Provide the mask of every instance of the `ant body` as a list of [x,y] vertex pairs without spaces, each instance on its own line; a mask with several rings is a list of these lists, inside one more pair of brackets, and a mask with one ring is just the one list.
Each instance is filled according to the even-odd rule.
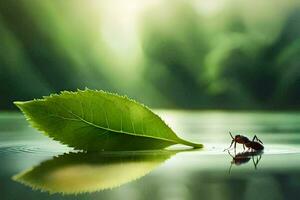
[[[228,153],[232,158],[231,164],[229,170],[229,175],[231,171],[231,169],[233,164],[238,166],[246,163],[250,161],[251,157],[255,168],[256,170],[257,168],[257,166],[260,160],[261,160],[261,155],[264,153],[261,151],[255,151],[249,152],[249,151],[236,154],[235,156],[231,155],[229,151],[228,152]],[[254,157],[257,157],[255,161],[254,158]]]
[[231,133],[230,131],[229,133],[232,139],[231,143],[229,147],[223,151],[230,149],[234,142],[234,149],[236,149],[236,143],[243,144],[243,147],[245,151],[245,146],[249,149],[247,150],[256,151],[261,151],[264,149],[263,142],[261,140],[260,141],[256,135],[253,137],[252,141],[250,140],[246,137],[241,135],[236,135],[234,138]]

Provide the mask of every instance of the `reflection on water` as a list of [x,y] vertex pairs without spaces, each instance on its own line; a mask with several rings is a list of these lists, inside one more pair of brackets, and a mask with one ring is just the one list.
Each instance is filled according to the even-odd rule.
[[[288,199],[299,199],[300,193],[300,113],[207,112],[161,111],[157,112],[175,131],[178,135],[194,141],[204,143],[204,149],[194,151],[174,152],[170,153],[163,151],[132,154],[128,153],[116,154],[102,152],[97,154],[71,153],[72,149],[62,145],[37,132],[35,129],[29,128],[27,123],[21,114],[0,114],[0,186],[1,200],[29,199],[34,200],[78,200],[97,199],[114,200],[119,199],[142,200],[164,200],[168,199],[177,200],[185,199],[189,200],[200,199],[218,200],[263,199],[281,200]],[[232,164],[231,175],[228,174],[230,162],[235,160],[228,153],[223,151],[228,145],[229,140],[228,133],[229,129],[237,134],[242,133],[250,138],[256,134],[264,143],[265,148],[262,157],[258,162],[256,171],[253,164],[252,155],[240,155],[230,152],[234,158],[245,157],[250,160],[244,164],[238,165]],[[237,145],[237,152],[243,151],[242,145]],[[260,155],[253,155],[254,161],[258,160]],[[12,180],[13,175],[17,181]],[[67,193],[70,195],[64,195],[60,193]],[[104,189],[110,187],[114,189]],[[44,190],[49,192],[40,192]]]
[[232,159],[229,170],[229,174],[231,173],[231,169],[233,164],[237,166],[248,163],[251,159],[253,161],[254,169],[257,169],[257,166],[262,157],[263,151],[246,151],[240,152],[236,154],[236,151],[234,151],[235,155],[232,155],[229,150],[227,150],[228,154],[232,157]]
[[29,186],[34,189],[38,189],[52,193],[76,194],[77,193],[92,192],[107,189],[111,189],[139,178],[148,173],[175,153],[174,151],[157,151],[153,152],[145,152],[109,153],[102,152],[100,153],[83,153],[83,152],[64,154],[46,161],[32,168],[26,170],[14,176],[13,180],[17,181]]

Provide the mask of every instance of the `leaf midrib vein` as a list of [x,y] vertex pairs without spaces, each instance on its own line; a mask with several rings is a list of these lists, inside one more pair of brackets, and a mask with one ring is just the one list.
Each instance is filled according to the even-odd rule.
[[[179,137],[179,141],[176,141],[164,138],[152,136],[144,135],[140,135],[132,133],[125,131],[121,131],[115,130],[105,127],[100,126],[96,124],[90,122],[81,117],[74,113],[70,110],[61,105],[60,106],[68,112],[79,120],[89,125],[100,129],[104,129],[104,130],[112,132],[125,134],[140,137],[145,137],[155,139],[162,140],[170,142],[175,143],[175,144],[180,143],[180,139]],[[62,117],[64,116],[56,115],[52,117]],[[65,118],[65,120],[69,120],[71,118]],[[132,122],[131,118],[130,121]],[[59,105],[58,102],[57,104]],[[77,119],[72,119],[75,120]]]

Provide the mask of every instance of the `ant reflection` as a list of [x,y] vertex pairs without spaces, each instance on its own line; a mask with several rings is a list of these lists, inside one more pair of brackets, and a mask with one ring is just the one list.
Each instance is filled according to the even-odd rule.
[[235,154],[234,156],[231,154],[229,150],[228,149],[228,153],[232,158],[231,164],[229,170],[229,175],[231,171],[231,169],[233,164],[238,166],[244,164],[245,164],[251,160],[252,159],[255,169],[256,171],[257,167],[257,166],[262,157],[263,151],[247,151]]

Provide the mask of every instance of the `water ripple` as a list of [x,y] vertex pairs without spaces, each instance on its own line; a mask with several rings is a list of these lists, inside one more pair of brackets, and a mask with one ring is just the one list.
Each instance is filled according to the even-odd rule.
[[2,144],[0,146],[0,154],[17,154],[21,153],[22,154],[43,154],[62,153],[70,150],[70,148],[54,143],[54,144],[49,145],[49,143],[41,142],[36,141],[38,142],[22,141],[24,142],[2,142]]

